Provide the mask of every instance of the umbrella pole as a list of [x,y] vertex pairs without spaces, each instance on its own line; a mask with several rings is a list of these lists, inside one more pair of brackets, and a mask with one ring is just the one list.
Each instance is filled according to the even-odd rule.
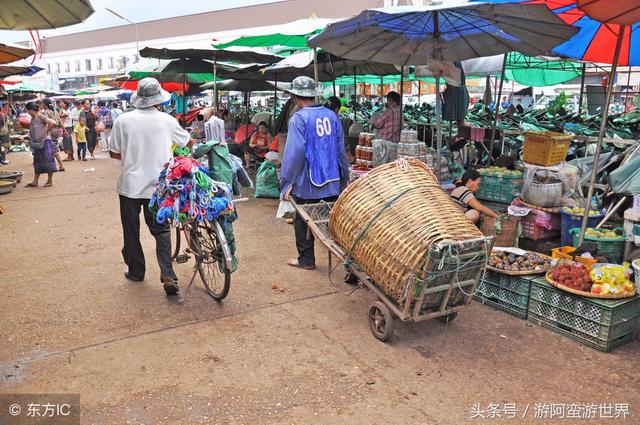
[[382,98],[384,95],[383,91],[384,89],[384,78],[382,75],[380,78],[380,97]]
[[183,104],[181,114],[182,112],[182,126],[186,128],[186,115],[185,108],[187,103],[186,94],[186,73],[187,72],[183,73],[182,90]]
[[332,82],[333,92],[333,96],[337,96],[336,93],[336,87],[335,78]]
[[276,73],[275,78],[274,94],[273,113],[273,124],[275,127],[275,123],[277,118],[276,114],[277,104],[277,92],[278,76]]
[[354,66],[353,82],[354,80],[354,103],[353,107],[354,117],[354,122],[356,122],[356,114],[358,102],[357,101],[357,82],[356,73],[356,69]]
[[213,102],[214,112],[217,116],[218,114],[218,98],[217,77],[217,59],[215,59],[214,62],[213,66],[214,82],[214,94],[213,92],[214,97]]
[[591,208],[591,200],[593,195],[595,182],[597,176],[599,160],[601,149],[602,141],[606,132],[606,128],[608,117],[608,111],[612,95],[616,70],[623,39],[627,26],[621,25],[619,31],[616,44],[612,66],[609,78],[605,103],[603,111],[602,120],[600,127],[594,158],[594,163],[585,204],[585,211],[582,220],[581,228],[578,246],[582,245],[589,217],[589,212]]
[[582,107],[583,99],[584,95],[585,79],[586,69],[586,65],[584,62],[582,65],[581,81],[580,92],[579,96],[578,109],[577,108],[578,115],[580,115]]
[[494,114],[494,122],[493,120],[491,135],[489,147],[489,166],[493,161],[493,147],[495,139],[498,118],[500,105],[500,101],[502,94],[504,80],[504,76],[506,69],[507,57],[509,56],[505,53],[504,57],[501,73],[500,83],[499,84],[497,96],[495,101]]
[[[404,84],[404,66],[401,66],[401,70],[400,89],[400,109],[401,123],[402,123],[403,112]],[[402,124],[401,124],[399,130],[398,137],[401,137],[400,136],[402,129]],[[399,138],[397,139],[400,140]]]
[[627,109],[629,94],[629,87],[631,86],[630,82],[631,72],[631,65],[629,65],[628,68],[627,78],[627,82],[626,86],[627,86],[624,103],[624,113],[628,112],[627,111]]
[[441,164],[442,166],[441,157],[442,136],[441,131],[441,109],[440,86],[440,77],[436,76],[435,86],[436,104],[436,158],[437,156],[436,167],[437,167],[436,174],[439,181],[441,177]]
[[319,77],[318,72],[317,53],[317,48],[314,48],[313,53],[313,60],[314,76],[315,86],[318,87],[318,81]]

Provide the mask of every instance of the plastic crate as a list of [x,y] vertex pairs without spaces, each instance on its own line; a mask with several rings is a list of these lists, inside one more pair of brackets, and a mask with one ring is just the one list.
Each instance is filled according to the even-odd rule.
[[535,241],[559,236],[561,224],[560,221],[560,215],[557,213],[551,213],[534,209],[532,209],[526,216],[521,219],[521,224],[522,230],[521,237],[533,240]]
[[[606,254],[610,256],[614,263],[621,264],[623,259],[624,251],[624,247],[626,239],[625,233],[623,228],[617,228],[613,230],[622,231],[622,236],[615,238],[596,238],[585,235],[584,241],[597,246],[597,252],[600,254]],[[572,245],[577,248],[580,234],[580,228],[575,228],[571,230],[572,239]],[[599,231],[604,229],[595,229]]]
[[640,313],[640,296],[619,300],[608,300],[587,298],[557,289],[548,284],[544,278],[538,278],[531,281],[531,286],[528,316],[528,321],[545,327],[581,343],[601,351],[607,352],[633,339],[638,329]]
[[536,276],[510,276],[487,270],[483,279],[479,280],[474,298],[481,303],[486,304],[522,319],[526,319],[529,306],[530,282]]
[[514,199],[518,197],[522,188],[523,180],[522,175],[513,176],[494,173],[483,173],[480,186],[475,196],[479,199],[483,200],[510,204]]
[[554,165],[565,160],[573,136],[561,133],[546,131],[540,132],[529,132],[525,133],[524,150],[523,158],[524,162],[544,166],[549,166]]
[[[582,217],[584,216],[565,212],[562,208],[560,211],[561,217],[561,246],[568,246],[572,245],[573,238],[570,231],[574,228],[580,228],[582,223]],[[605,214],[605,210],[600,210],[600,214],[596,216],[589,216],[587,223],[587,227],[595,227]]]

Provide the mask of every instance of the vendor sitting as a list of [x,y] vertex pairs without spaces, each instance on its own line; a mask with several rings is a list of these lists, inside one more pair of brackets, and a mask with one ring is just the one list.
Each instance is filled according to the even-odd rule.
[[258,124],[257,130],[250,138],[249,143],[245,151],[245,161],[247,165],[249,164],[252,156],[255,158],[264,159],[265,155],[269,151],[269,147],[272,141],[272,137],[268,131],[266,122],[263,121]]
[[499,217],[497,213],[481,204],[476,198],[474,194],[479,189],[481,181],[481,176],[477,170],[473,169],[468,169],[463,175],[461,179],[456,182],[456,188],[451,192],[451,196],[456,203],[464,210],[466,216],[471,222],[475,224],[480,220],[481,213],[493,218]]

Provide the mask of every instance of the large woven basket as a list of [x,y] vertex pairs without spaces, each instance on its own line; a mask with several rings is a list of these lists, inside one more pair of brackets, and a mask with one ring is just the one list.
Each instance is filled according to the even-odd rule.
[[405,162],[394,162],[378,167],[348,187],[341,195],[333,207],[329,221],[329,229],[335,241],[351,253],[351,257],[367,272],[384,292],[395,300],[401,300],[403,288],[411,277],[417,275],[426,262],[429,248],[432,244],[444,241],[457,241],[482,238],[480,231],[469,221],[450,197],[441,187],[437,179],[425,164],[417,160],[409,160]]
[[501,247],[514,247],[516,244],[518,223],[520,219],[511,215],[503,216],[501,220],[501,224],[499,232],[495,227],[497,219],[482,215],[480,226],[480,230],[483,235],[488,236],[495,236],[495,241],[494,246]]
[[556,207],[560,205],[561,197],[562,199],[563,186],[562,182],[552,183],[540,183],[532,182],[522,189],[522,197],[524,201],[539,207]]
[[548,131],[540,132],[526,132],[525,137],[523,158],[524,162],[544,166],[548,166],[556,164],[565,160],[572,139],[572,135]]

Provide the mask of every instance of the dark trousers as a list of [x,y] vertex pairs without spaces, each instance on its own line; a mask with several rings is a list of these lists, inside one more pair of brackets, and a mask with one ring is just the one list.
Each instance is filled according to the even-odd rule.
[[77,143],[77,156],[80,161],[80,159],[84,159],[86,158],[87,150],[87,144],[86,142],[84,143]]
[[156,254],[161,273],[161,277],[177,278],[173,269],[171,255],[171,237],[170,233],[171,229],[168,223],[161,225],[157,223],[148,208],[149,199],[136,199],[130,198],[120,195],[120,212],[123,231],[124,245],[122,249],[122,253],[124,260],[128,267],[129,273],[136,278],[143,279],[145,275],[145,259],[143,250],[140,241],[140,209],[142,208],[145,222],[156,241]]
[[[296,246],[298,253],[298,263],[303,266],[310,266],[315,265],[314,238],[312,234],[308,229],[306,222],[301,218],[300,214],[296,214],[294,220],[294,229],[296,242]],[[307,204],[318,203],[322,201],[329,202],[333,202],[337,200],[338,196],[329,197],[320,199],[303,199],[294,196],[293,198],[297,204]]]

